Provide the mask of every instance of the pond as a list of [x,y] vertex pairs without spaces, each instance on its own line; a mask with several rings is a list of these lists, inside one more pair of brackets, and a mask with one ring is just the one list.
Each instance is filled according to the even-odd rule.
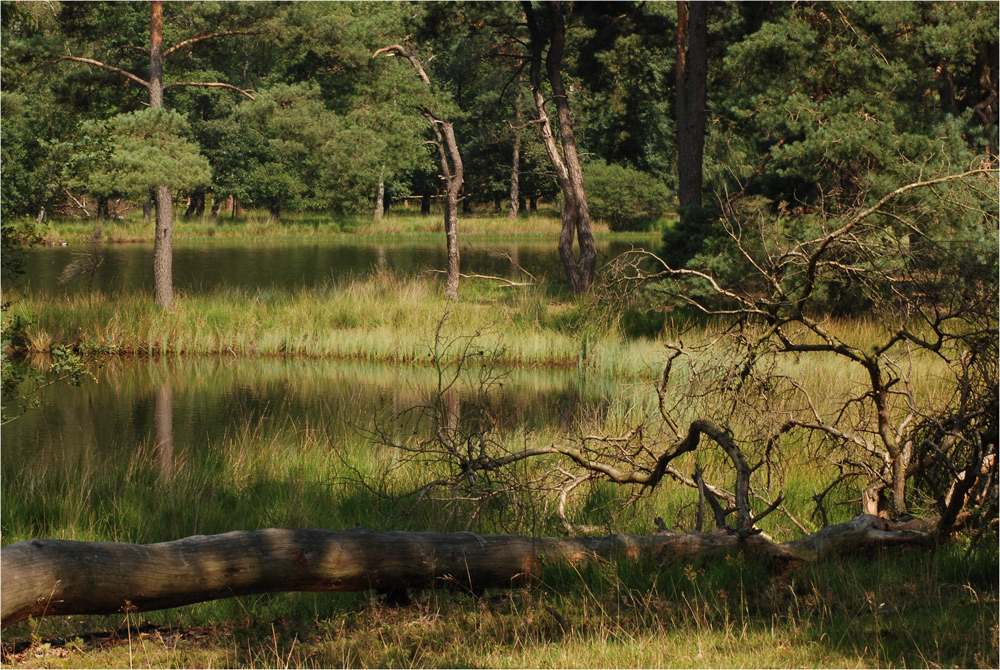
[[[2,513],[4,533],[33,535],[76,532],[60,525],[69,508],[92,507],[95,518],[118,519],[118,494],[156,506],[158,501],[143,492],[149,472],[191,485],[189,474],[242,458],[285,459],[302,444],[315,460],[317,451],[335,461],[341,451],[376,451],[379,443],[370,431],[387,427],[418,436],[432,434],[437,418],[406,410],[441,400],[446,420],[470,426],[485,416],[501,424],[505,435],[523,436],[524,441],[549,440],[599,425],[607,415],[636,398],[655,399],[648,382],[630,383],[582,369],[509,369],[484,389],[473,373],[439,398],[439,372],[433,368],[325,360],[226,356],[158,359],[122,357],[105,361],[96,371],[96,379],[76,388],[62,382],[42,389],[38,406],[2,427]],[[189,293],[264,287],[285,291],[387,269],[407,275],[445,267],[444,249],[438,241],[310,240],[178,242],[174,254],[175,287]],[[51,295],[88,291],[122,293],[146,291],[151,282],[151,245],[83,245],[36,249],[28,253],[23,284],[32,294]],[[553,241],[475,241],[462,245],[463,272],[520,277],[519,265],[536,276],[562,279]],[[158,529],[150,538],[170,539],[210,527],[193,522]],[[115,473],[103,485],[117,487],[114,493],[88,493],[94,472]],[[338,523],[321,515],[307,519],[283,516],[266,522],[275,524]],[[600,243],[601,262],[632,247],[631,243]],[[239,521],[221,515],[210,528],[226,530]]]
[[[370,438],[370,429],[404,421],[408,430],[430,433],[427,417],[404,412],[433,403],[438,395],[439,375],[434,368],[336,361],[281,359],[194,358],[185,360],[114,359],[96,369],[96,379],[76,388],[62,382],[42,389],[40,405],[2,427],[4,497],[22,474],[29,471],[91,471],[109,462],[120,463],[164,457],[161,442],[169,441],[170,461],[184,462],[231,441],[265,450],[275,440],[299,434],[321,435],[329,444],[332,458],[338,446]],[[571,433],[607,414],[612,396],[621,400],[623,385],[612,380],[589,377],[576,370],[512,370],[483,386],[476,371],[464,377],[442,398],[456,421],[480,419],[484,411],[508,433]],[[648,384],[636,384],[631,392],[650,395]]]
[[[385,240],[345,238],[252,241],[240,240],[183,240],[174,242],[173,275],[175,288],[189,294],[231,288],[245,289],[258,287],[289,290],[353,276],[363,276],[379,270],[390,270],[407,276],[446,268],[446,252],[442,240],[422,239]],[[65,247],[36,248],[26,254],[24,278],[18,282],[31,292],[49,295],[90,291],[113,292],[135,292],[151,290],[153,244],[95,245],[80,243]],[[554,240],[507,241],[494,239],[460,242],[462,272],[525,279],[518,266],[537,277],[544,275],[558,282],[563,276]],[[633,242],[598,242],[598,266],[633,247]],[[645,242],[656,244],[657,238],[653,235]]]

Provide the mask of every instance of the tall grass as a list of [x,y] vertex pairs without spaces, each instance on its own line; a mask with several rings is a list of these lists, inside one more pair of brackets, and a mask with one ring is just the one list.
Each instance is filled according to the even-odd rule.
[[[720,561],[642,565],[609,562],[580,568],[549,565],[533,589],[515,592],[492,591],[476,596],[439,590],[415,594],[415,605],[399,609],[383,607],[378,594],[280,594],[242,597],[160,612],[92,618],[65,617],[18,624],[5,632],[5,641],[37,639],[17,666],[114,667],[131,666],[320,667],[612,667],[995,666],[997,661],[996,550],[988,545],[968,556],[960,544],[927,554],[862,557],[785,571],[739,556]],[[30,450],[7,450],[1,463],[0,514],[3,543],[35,537],[152,543],[195,534],[270,527],[303,527],[460,530],[476,509],[432,504],[407,517],[385,516],[380,510],[392,508],[357,484],[357,477],[377,478],[396,455],[361,432],[340,432],[328,418],[301,419],[279,406],[237,418],[226,432],[203,443],[178,444],[169,465],[151,442],[98,445],[74,458],[34,457]],[[640,512],[616,520],[616,531],[651,532],[653,515],[690,524],[695,494],[666,484],[645,500]],[[509,498],[522,514],[478,515],[475,531],[554,534],[543,501]],[[597,524],[630,492],[602,484],[572,500],[571,514],[579,522]],[[614,410],[581,417],[580,432],[612,431],[647,409],[622,396]],[[318,395],[330,384],[347,389],[353,380],[298,374],[301,384],[292,394]],[[134,388],[104,388],[103,393],[147,395],[168,363],[158,360]],[[418,463],[397,470],[391,486],[401,492],[427,476]],[[284,384],[264,367],[255,380],[237,374],[236,383]],[[541,442],[559,439],[559,427],[536,428],[529,438]],[[788,482],[807,490],[814,484],[812,472],[800,469]],[[776,536],[788,531],[787,522],[774,515],[766,530]],[[117,641],[77,636],[101,629],[117,632]],[[513,450],[528,437],[515,428],[504,435]],[[805,513],[806,497],[789,500],[796,515]],[[523,473],[528,477],[554,464],[539,462]],[[710,471],[723,465],[702,460]],[[59,636],[70,642],[45,642]]]
[[[11,310],[31,322],[28,334],[30,351],[45,352],[57,344],[143,355],[293,356],[415,363],[428,360],[427,344],[445,313],[449,314],[445,331],[469,333],[473,324],[480,324],[483,347],[503,347],[503,363],[531,366],[584,366],[604,373],[635,374],[659,357],[660,345],[648,340],[626,340],[614,329],[598,330],[599,324],[587,324],[586,308],[570,298],[553,301],[544,287],[526,288],[516,292],[472,281],[464,283],[462,301],[444,301],[438,280],[431,278],[404,278],[384,272],[365,279],[356,279],[288,292],[269,289],[245,290],[226,289],[209,294],[177,295],[175,312],[162,312],[147,296],[92,293],[44,298],[26,297],[17,301]],[[586,329],[586,346],[581,333]]]
[[[424,215],[404,210],[395,211],[376,222],[371,216],[292,212],[277,218],[262,210],[247,210],[236,218],[225,212],[214,218],[207,216],[188,218],[175,214],[174,235],[176,239],[203,238],[231,238],[246,239],[348,235],[370,237],[443,235],[443,216],[439,213]],[[63,241],[100,239],[112,243],[152,242],[154,238],[154,225],[142,219],[141,213],[133,212],[121,219],[104,220],[71,218],[56,218],[35,227],[46,244],[58,244]],[[558,237],[562,225],[557,211],[542,210],[537,213],[524,213],[515,220],[489,213],[461,215],[458,224],[459,236],[545,237],[552,239]],[[593,221],[593,232],[601,238],[614,239],[649,238],[651,233],[612,233],[604,222]]]
[[[395,610],[380,605],[378,594],[281,594],[243,597],[160,612],[86,619],[67,617],[19,624],[5,632],[5,640],[69,638],[67,645],[37,646],[20,666],[35,667],[57,660],[66,667],[176,666],[275,667],[704,667],[727,666],[754,667],[995,667],[997,660],[996,547],[986,547],[968,557],[960,545],[925,554],[849,558],[823,565],[776,572],[761,562],[737,556],[720,561],[643,565],[611,562],[579,568],[551,564],[533,588],[516,592],[492,591],[476,596],[439,590],[416,594],[414,605]],[[288,423],[265,428],[251,423],[216,443],[186,451],[165,474],[153,449],[138,450],[132,459],[94,459],[88,468],[52,460],[18,471],[18,492],[10,486],[13,464],[5,460],[2,514],[4,542],[31,536],[151,542],[192,534],[271,526],[300,527],[449,528],[455,520],[435,513],[399,519],[378,515],[378,503],[344,476],[373,462],[372,445],[360,440],[331,442],[321,428]],[[75,639],[86,631],[118,629],[118,641]],[[677,493],[664,493],[650,502],[661,513]],[[124,623],[158,626],[156,631],[125,630]],[[639,518],[625,530],[641,530],[648,521]]]
[[[163,665],[274,667],[395,666],[616,666],[995,666],[997,662],[996,547],[981,548],[967,557],[959,545],[928,555],[859,558],[782,573],[739,557],[716,563],[644,566],[608,563],[582,571],[552,565],[535,588],[522,593],[489,592],[480,598],[435,591],[420,595],[414,607],[387,611],[372,594],[258,596],[203,604],[143,617],[158,626],[205,627],[207,643],[178,637],[141,638],[127,649],[78,643],[67,664],[88,666]],[[556,365],[579,369],[582,380],[613,379],[609,403],[581,419],[576,432],[614,434],[654,416],[651,389],[671,327],[651,337],[628,337],[617,316],[589,299],[554,295],[542,286],[509,291],[483,282],[465,282],[460,302],[443,301],[438,280],[381,274],[290,292],[265,289],[178,296],[176,312],[164,313],[147,296],[94,294],[18,301],[12,309],[28,316],[30,348],[43,352],[60,343],[86,350],[150,355],[150,367],[196,353],[240,361],[254,357],[337,358],[420,364],[430,377],[434,334],[443,326],[446,340],[482,328],[477,344],[505,352],[493,363],[521,367]],[[389,492],[403,492],[426,480],[426,463],[399,464],[398,455],[363,432],[341,432],[326,418],[301,418],[276,407],[238,417],[224,433],[194,444],[179,444],[169,460],[147,440],[94,445],[67,458],[40,457],[29,448],[5,448],[0,495],[3,543],[36,537],[142,542],[268,526],[459,530],[475,517],[475,531],[541,534],[560,532],[544,499],[510,495],[496,514],[483,514],[473,502],[428,505],[406,518],[381,514],[390,507],[357,482],[360,475],[374,480],[395,466]],[[696,493],[666,483],[613,523],[616,531],[651,532],[657,515],[669,525],[691,529]],[[825,356],[804,355],[784,362],[785,370],[833,398],[863,382],[856,372]],[[602,526],[633,491],[597,483],[571,500],[570,516],[576,522]],[[791,512],[808,521],[810,494],[827,478],[822,465],[794,463],[783,480]],[[4,634],[16,639],[39,634],[75,636],[96,626],[119,627],[125,616],[94,621],[75,618],[20,624]],[[565,438],[560,425],[504,432],[507,449]],[[301,383],[284,394],[319,397],[329,385],[350,390],[354,379],[303,374]],[[731,472],[719,453],[690,454],[677,464],[688,471],[698,458],[710,479],[725,483]],[[861,347],[878,339],[878,329],[863,320],[833,322],[830,327]],[[919,393],[935,393],[940,362],[915,360]],[[765,519],[764,530],[780,540],[799,533],[789,520],[776,514]],[[109,387],[107,393],[148,395],[161,374],[154,370],[133,389]],[[529,478],[558,464],[539,460],[520,473]],[[282,386],[264,369],[245,384]],[[685,332],[687,345],[709,338],[708,327]],[[209,368],[187,378],[190,386],[221,373]],[[446,364],[455,352],[439,344],[437,350]],[[830,505],[846,518],[855,508]]]

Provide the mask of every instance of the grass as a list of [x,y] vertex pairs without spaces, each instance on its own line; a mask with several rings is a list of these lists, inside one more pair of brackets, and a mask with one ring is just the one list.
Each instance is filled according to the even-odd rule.
[[[530,384],[530,369],[555,366],[578,370],[581,388],[599,390],[608,400],[580,418],[579,431],[613,434],[652,416],[650,385],[663,358],[663,339],[679,337],[677,324],[624,326],[625,318],[594,299],[569,297],[542,285],[510,291],[485,282],[466,281],[457,304],[442,300],[439,280],[382,274],[293,291],[265,289],[178,296],[175,313],[163,313],[146,296],[95,294],[17,301],[11,310],[29,318],[28,343],[38,353],[64,343],[85,352],[111,352],[96,391],[137,412],[167,376],[188,407],[231,419],[224,430],[196,440],[184,431],[192,415],[175,413],[175,447],[168,459],[144,436],[111,432],[90,443],[75,438],[55,455],[28,442],[7,442],[1,463],[0,528],[4,544],[34,537],[141,542],[264,527],[303,527],[461,530],[469,526],[480,532],[559,533],[543,503],[512,494],[487,515],[473,503],[426,506],[407,518],[382,515],[379,502],[353,480],[359,471],[373,478],[394,465],[396,491],[423,482],[428,464],[404,464],[363,432],[344,431],[326,412],[296,414],[293,404],[345,405],[357,424],[370,415],[359,389],[373,377],[373,361],[388,364],[386,395],[400,406],[413,406],[438,382],[429,348],[443,312],[451,311],[436,357],[447,363],[475,323],[483,326],[475,350],[501,351],[492,364],[514,368],[515,384]],[[411,607],[387,608],[376,594],[277,594],[231,599],[160,612],[102,617],[61,617],[17,624],[3,633],[5,667],[716,667],[997,666],[997,549],[988,543],[967,554],[961,543],[931,553],[858,557],[783,572],[737,557],[708,564],[657,565],[603,564],[582,572],[551,566],[534,589],[472,596],[443,591],[420,592]],[[690,529],[696,495],[679,487],[663,486],[615,523],[622,532],[651,532],[655,515]],[[809,382],[821,400],[860,383],[859,373],[825,357],[804,355],[784,362],[785,371]],[[598,525],[632,492],[597,483],[571,499],[571,518]],[[807,518],[810,495],[827,474],[812,460],[790,466],[784,484],[792,513]],[[516,424],[503,435],[509,448],[559,439],[564,432],[557,424],[518,428]],[[222,400],[202,387],[251,388],[281,401],[256,407]],[[830,327],[862,345],[878,340],[878,330],[863,319],[830,323]],[[919,393],[932,396],[942,372],[932,360],[915,360]],[[139,354],[149,370],[122,383],[113,373],[127,354]],[[780,540],[800,533],[786,518],[772,514],[764,529]],[[711,452],[699,455],[708,479],[724,481],[729,469]],[[332,374],[318,359],[364,360],[354,372]],[[397,233],[424,234],[419,223],[399,218]],[[706,327],[683,334],[688,347],[709,337]],[[832,522],[847,519],[857,508],[842,504]],[[84,415],[77,405],[59,405],[59,413]],[[168,375],[169,366],[189,366],[184,375]],[[788,454],[801,453],[805,445],[788,445]],[[689,471],[694,455],[677,464]]]
[[748,667],[997,667],[996,575],[987,558],[969,562],[956,551],[891,558],[855,559],[778,575],[738,559],[713,565],[621,570],[610,566],[585,575],[547,574],[534,589],[518,591],[490,591],[478,597],[444,591],[416,593],[412,606],[386,607],[375,594],[291,595],[247,598],[217,603],[161,613],[93,618],[89,628],[69,617],[18,624],[11,631],[36,636],[32,646],[7,647],[6,665],[25,667]]
[[[997,660],[997,547],[986,545],[968,555],[960,543],[934,552],[861,557],[779,572],[740,556],[709,563],[645,565],[607,563],[581,569],[551,566],[536,587],[520,592],[489,591],[480,597],[444,591],[415,593],[414,605],[397,609],[382,605],[378,594],[272,594],[219,601],[159,612],[98,617],[59,617],[19,623],[4,632],[6,667],[474,667],[995,667]],[[68,458],[43,457],[30,447],[4,451],[1,513],[4,544],[31,537],[150,542],[244,528],[307,527],[459,530],[473,507],[455,513],[432,506],[406,519],[381,515],[377,501],[350,481],[351,467],[373,474],[388,455],[358,433],[346,438],[327,416],[306,423],[280,407],[235,421],[232,429],[204,444],[179,441],[168,469],[151,443],[137,445],[124,435]],[[313,397],[329,386],[349,394],[365,373],[335,379],[297,369],[293,387],[264,370],[248,369],[222,385],[252,383],[282,388],[285,395]],[[672,519],[693,514],[691,492],[664,486],[645,502],[644,512],[620,520],[624,532],[648,532],[654,513]],[[554,530],[538,523],[544,509],[514,516],[481,519],[474,530],[547,534]],[[128,407],[158,384],[160,361],[135,385],[98,384]],[[604,487],[576,501],[581,522],[601,522],[601,505],[623,492]],[[420,471],[399,472],[400,488],[419,479]],[[221,373],[198,364],[194,373],[213,378]],[[532,439],[544,441],[556,436],[537,427]],[[808,475],[798,474],[800,486],[809,487]],[[431,370],[423,384],[434,384]],[[420,379],[395,382],[419,385]]]
[[[214,219],[209,216],[186,218],[175,211],[174,239],[209,238],[246,239],[348,235],[370,237],[425,236],[443,234],[443,215],[438,211],[426,216],[400,208],[377,222],[367,215],[331,215],[319,213],[290,212],[277,218],[262,210],[248,210],[234,218],[227,212]],[[153,224],[142,219],[141,212],[131,212],[123,218],[104,220],[55,217],[48,222],[35,227],[45,244],[57,244],[63,241],[91,240],[98,231],[102,240],[115,243],[150,242],[154,240]],[[458,226],[460,239],[465,236],[540,237],[556,239],[562,226],[557,210],[543,209],[535,213],[522,213],[516,220],[485,212],[460,215]],[[657,231],[637,233],[612,233],[603,221],[593,221],[593,233],[602,239],[629,239],[654,235]],[[672,219],[664,219],[659,226],[669,225]]]
[[[162,312],[146,296],[91,293],[47,298],[27,297],[17,300],[10,312],[30,320],[28,350],[43,353],[58,344],[132,354],[180,356],[185,355],[286,356],[414,363],[428,358],[427,343],[443,313],[450,313],[448,331],[456,333],[462,324],[481,324],[483,345],[491,348],[504,345],[504,362],[525,366],[586,366],[606,372],[635,372],[659,356],[660,345],[647,339],[623,340],[614,329],[600,330],[598,324],[588,323],[588,317],[597,307],[568,298],[552,300],[543,287],[514,291],[471,281],[464,282],[462,301],[446,302],[435,278],[404,278],[384,272],[370,277],[289,292],[264,289],[245,291],[228,289],[208,294],[178,295],[174,313]],[[585,330],[588,335],[585,351],[579,335]]]

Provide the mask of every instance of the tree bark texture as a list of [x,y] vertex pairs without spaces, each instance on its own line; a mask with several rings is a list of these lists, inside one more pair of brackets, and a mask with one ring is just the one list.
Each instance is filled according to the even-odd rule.
[[678,21],[676,47],[676,100],[678,167],[678,202],[681,207],[702,205],[703,153],[706,117],[707,61],[707,2],[682,0],[677,3]]
[[384,213],[384,202],[385,186],[383,177],[380,172],[377,187],[375,203],[373,214],[373,220],[378,221],[382,220]]
[[521,113],[520,106],[523,96],[523,92],[519,76],[518,87],[515,102],[515,117],[516,123],[514,131],[510,185],[508,219],[514,219],[518,218],[520,199],[519,187],[520,165],[521,133]]
[[871,516],[862,516],[787,544],[774,544],[756,535],[747,537],[725,532],[680,534],[667,531],[652,535],[615,535],[569,538],[453,533],[377,531],[361,528],[339,531],[317,529],[240,531],[211,536],[194,536],[170,542],[145,545],[36,539],[17,543],[0,549],[0,627],[32,617],[66,614],[109,614],[124,611],[147,611],[248,594],[285,591],[338,591],[445,586],[473,590],[524,586],[539,578],[544,566],[564,564],[578,565],[605,560],[645,560],[663,563],[742,552],[780,561],[816,561],[858,549],[932,546],[933,534],[896,529],[891,522]]
[[[584,183],[573,131],[573,119],[562,78],[561,68],[565,36],[565,27],[562,5],[558,2],[547,3],[551,28],[549,50],[545,60],[547,78],[551,87],[559,124],[559,146],[555,141],[551,121],[546,110],[546,101],[541,83],[541,65],[544,40],[530,2],[524,2],[524,7],[531,40],[530,82],[544,146],[555,171],[557,181],[564,198],[561,229],[558,249],[571,291],[576,293],[588,291],[592,283],[596,262],[596,252],[584,187]],[[579,259],[574,255],[573,248],[574,235],[579,245]]]
[[460,193],[464,180],[464,168],[455,138],[453,124],[433,118],[432,123],[440,123],[440,130],[434,125],[439,141],[439,154],[446,187],[446,201],[444,222],[445,226],[447,250],[447,268],[445,298],[451,300],[457,300],[460,274],[460,257],[457,239],[458,205]]
[[[154,295],[155,302],[166,310],[173,310],[172,271],[172,227],[173,219],[172,198],[168,187],[162,185],[155,188],[156,216],[153,269]],[[163,10],[162,2],[154,1],[151,5],[150,36],[150,79],[149,84],[150,108],[163,108],[163,55],[162,32]]]

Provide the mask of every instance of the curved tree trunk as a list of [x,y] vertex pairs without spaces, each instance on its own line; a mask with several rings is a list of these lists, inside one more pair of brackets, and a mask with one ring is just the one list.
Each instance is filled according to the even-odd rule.
[[657,561],[663,563],[742,552],[780,561],[817,561],[834,555],[870,548],[932,546],[935,538],[929,533],[897,529],[889,521],[861,515],[848,523],[830,527],[792,543],[774,544],[755,534],[748,537],[726,532],[680,534],[665,532],[653,535],[615,535],[569,538],[451,533],[378,531],[362,528],[341,531],[272,529],[190,537],[176,541],[146,545],[55,540],[29,540],[4,547],[0,553],[0,624],[4,627],[30,617],[64,614],[109,614],[124,611],[147,611],[248,594],[285,591],[339,591],[446,586],[472,590],[525,586],[540,577],[543,567],[566,563],[577,565],[604,560]]
[[[445,229],[446,235],[448,264],[447,271],[445,298],[451,300],[457,300],[460,274],[460,257],[457,239],[458,205],[460,193],[464,180],[464,168],[455,138],[453,125],[449,122],[440,122],[441,128],[440,133],[434,125],[439,138],[440,158],[446,185]],[[445,154],[445,147],[450,158],[450,166]],[[444,147],[440,141],[443,136]],[[431,123],[438,122],[435,118]]]
[[[541,65],[544,40],[530,2],[524,2],[524,7],[531,40],[531,56],[530,82],[544,145],[564,197],[562,221],[558,250],[572,292],[585,292],[590,289],[596,265],[596,252],[584,187],[582,172],[575,143],[572,115],[562,78],[561,69],[565,32],[562,5],[558,2],[547,3],[552,33],[550,47],[545,60],[547,76],[555,101],[559,126],[559,146],[555,141],[541,84]],[[574,256],[573,247],[574,235],[579,245],[579,260]]]
[[[439,117],[428,108],[421,110],[430,124],[435,134],[441,169],[441,176],[445,184],[446,199],[444,220],[448,261],[445,298],[451,300],[457,300],[460,272],[460,258],[457,237],[458,205],[464,178],[464,167],[455,136],[453,124]],[[381,54],[398,55],[407,58],[421,81],[430,88],[431,82],[416,55],[408,51],[400,45],[393,45],[376,50],[373,54],[373,59]]]

